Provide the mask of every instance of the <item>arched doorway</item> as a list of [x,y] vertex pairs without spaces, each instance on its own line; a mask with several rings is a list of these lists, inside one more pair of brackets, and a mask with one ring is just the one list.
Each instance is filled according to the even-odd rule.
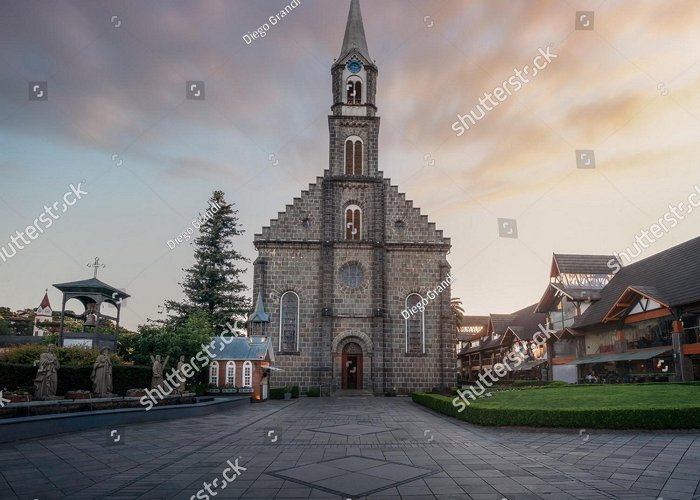
[[342,353],[342,389],[362,389],[363,355],[361,347],[357,343],[351,342],[344,346]]

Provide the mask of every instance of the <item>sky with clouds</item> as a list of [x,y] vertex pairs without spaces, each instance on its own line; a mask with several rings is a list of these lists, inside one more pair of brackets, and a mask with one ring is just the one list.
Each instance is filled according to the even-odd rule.
[[[253,236],[327,167],[332,62],[340,53],[349,0],[305,0],[262,37],[247,45],[241,36],[256,29],[290,2],[272,0],[140,1],[4,1],[0,28],[0,247],[79,182],[88,193],[34,241],[0,266],[0,304],[15,308],[37,306],[46,287],[56,309],[61,297],[51,284],[92,277],[86,264],[98,255],[106,265],[99,278],[132,294],[123,315],[127,328],[157,317],[157,304],[181,297],[178,283],[193,260],[193,246],[179,245],[171,251],[166,242],[191,225],[213,190],[220,189],[236,204],[245,233],[236,243],[241,253],[254,260]],[[467,313],[511,312],[538,300],[547,282],[552,253],[608,253],[624,251],[646,229],[700,186],[700,3],[695,1],[363,0],[362,9],[370,54],[379,68],[377,102],[380,117],[380,169],[452,239],[453,295],[462,299]],[[474,109],[482,97],[532,61],[546,46],[558,57],[458,138],[452,127],[457,115]],[[700,207],[642,253],[640,259],[699,235]],[[48,101],[28,100],[29,81],[48,81]],[[205,81],[205,100],[185,99],[187,80]],[[500,238],[497,218],[516,219],[518,238]],[[577,169],[576,150],[594,150],[595,169]],[[576,11],[593,11],[593,30],[575,30]],[[252,285],[252,268],[243,279]]]

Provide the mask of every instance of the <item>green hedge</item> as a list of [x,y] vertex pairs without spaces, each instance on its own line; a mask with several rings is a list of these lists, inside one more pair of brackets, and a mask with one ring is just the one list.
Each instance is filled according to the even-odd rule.
[[285,388],[271,388],[269,391],[269,399],[284,399]]
[[320,388],[318,387],[310,387],[307,391],[307,396],[310,397],[320,397]]
[[655,408],[651,407],[631,409],[598,409],[592,408],[583,410],[573,409],[569,410],[497,408],[481,408],[472,403],[460,413],[451,401],[455,398],[426,393],[413,393],[412,397],[413,401],[444,414],[478,425],[491,426],[516,426],[621,429],[691,429],[700,427],[700,406],[687,408]]
[[[113,393],[123,396],[128,389],[150,387],[152,372],[150,367],[119,365],[121,366],[113,366]],[[7,387],[8,390],[25,390],[32,393],[34,381],[38,369],[32,365],[0,363],[0,379],[2,385],[1,389]],[[91,365],[81,367],[61,367],[58,372],[58,380],[57,395],[64,395],[67,390],[92,390],[92,384],[90,378],[92,371]]]
[[[284,399],[284,394],[288,387],[281,387],[279,388],[271,388],[269,391],[269,399]],[[292,398],[299,398],[299,390],[300,392],[299,386],[295,385],[296,386],[291,386],[291,390]]]

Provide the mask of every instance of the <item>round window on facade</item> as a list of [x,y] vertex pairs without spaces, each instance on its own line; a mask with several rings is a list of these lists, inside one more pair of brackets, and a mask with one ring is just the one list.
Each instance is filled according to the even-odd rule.
[[358,288],[362,285],[364,277],[363,271],[359,265],[355,263],[351,263],[344,266],[340,271],[342,283],[349,288]]

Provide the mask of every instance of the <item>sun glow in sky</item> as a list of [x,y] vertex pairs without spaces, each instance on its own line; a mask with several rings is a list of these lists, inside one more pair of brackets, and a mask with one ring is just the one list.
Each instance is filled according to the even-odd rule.
[[[132,328],[157,314],[157,304],[181,297],[178,282],[193,261],[191,245],[169,248],[166,242],[190,226],[215,188],[236,204],[245,233],[236,243],[241,253],[254,260],[253,236],[328,167],[328,117],[331,103],[330,68],[341,47],[349,0],[306,0],[249,45],[242,36],[257,29],[289,3],[270,0],[193,1],[44,1],[3,2],[0,24],[0,247],[79,181],[88,193],[41,235],[0,266],[0,306],[37,307],[47,286],[54,309],[60,308],[60,295],[50,284],[92,277],[86,265],[97,255],[107,266],[98,277],[132,294],[124,313],[125,325]],[[640,233],[700,185],[700,6],[699,2],[364,0],[362,8],[369,50],[379,69],[377,101],[380,118],[380,168],[452,241],[453,297],[461,297],[468,315],[513,311],[538,300],[546,285],[552,253],[608,253],[625,251]],[[452,128],[458,114],[466,113],[549,45],[557,59],[458,137]],[[700,208],[644,251],[640,259],[699,235]],[[29,101],[28,82],[48,81],[48,101]],[[186,100],[186,81],[205,81],[205,100]],[[497,218],[516,219],[518,238],[500,238]],[[594,30],[575,30],[576,11],[593,11]],[[576,168],[576,150],[594,150],[596,168]],[[252,285],[251,267],[243,280]]]

